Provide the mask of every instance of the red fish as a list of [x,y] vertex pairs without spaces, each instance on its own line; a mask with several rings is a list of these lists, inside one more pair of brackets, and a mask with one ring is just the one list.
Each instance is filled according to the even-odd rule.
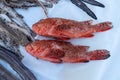
[[61,18],[45,18],[47,19],[43,19],[33,25],[32,28],[35,33],[39,35],[52,37],[57,38],[63,40],[74,38],[79,38],[88,37],[92,37],[95,35],[92,33],[98,32],[102,32],[108,30],[112,28],[111,22],[103,22],[98,24],[92,25],[92,20],[91,20],[80,22],[72,20],[65,19]]
[[89,47],[87,46],[81,46],[83,45],[76,46],[70,43],[71,42],[67,42],[52,40],[37,40],[33,42],[28,44],[25,48],[28,53],[35,57],[39,59],[41,59],[49,61],[56,63],[60,63],[65,62],[72,63],[83,62],[87,62],[91,60],[103,60],[108,58],[109,57],[110,57],[109,51],[108,51],[104,49],[99,50],[89,51],[88,50]]

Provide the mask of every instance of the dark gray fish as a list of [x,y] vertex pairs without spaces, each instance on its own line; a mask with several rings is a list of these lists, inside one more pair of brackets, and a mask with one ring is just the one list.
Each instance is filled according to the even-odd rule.
[[[7,6],[15,8],[26,8],[24,9],[31,7],[41,6],[38,4],[40,3],[38,3],[34,0],[3,0],[3,1]],[[44,6],[47,7],[52,7],[53,5],[49,3],[45,2],[43,2],[41,1]]]
[[58,3],[60,0],[44,0],[47,2],[54,4],[54,3]]
[[19,79],[9,71],[3,66],[0,64],[0,80],[21,80]]
[[[7,1],[7,3],[8,1],[12,3],[16,2],[14,1],[19,2],[19,0],[2,0],[0,2],[0,45],[3,45],[1,46],[0,47],[0,59],[2,59],[10,64],[11,67],[19,74],[22,79],[23,80],[36,80],[35,76],[31,73],[31,71],[24,66],[21,62],[21,60],[23,56],[22,56],[20,51],[19,48],[20,45],[24,46],[30,42],[33,41],[35,36],[36,36],[24,21],[23,18],[23,16],[16,12],[14,8],[15,8],[15,6],[14,4],[9,4],[9,6],[4,2]],[[2,79],[3,80],[7,80],[5,79],[10,76],[5,75],[2,75],[2,77],[0,77],[0,80]],[[26,5],[30,5],[28,3],[24,2],[22,7],[26,7]],[[28,2],[33,5],[32,0],[28,0],[32,2]],[[9,77],[9,80],[13,80],[15,79],[10,79]],[[26,0],[22,0],[22,2],[24,1]],[[18,5],[18,7],[20,6],[22,5]],[[12,7],[13,5],[14,7]],[[21,0],[20,1],[21,3]],[[2,47],[3,46],[5,47]]]
[[9,7],[2,2],[0,2],[0,11],[2,11],[6,12],[6,14],[10,16],[10,17],[15,19],[19,21],[20,21],[21,24],[23,24],[23,16],[17,13],[13,8]]
[[71,0],[71,2],[80,8],[84,11],[90,16],[95,19],[97,19],[96,15],[84,4],[81,0],[80,1],[78,0]]
[[21,61],[20,61],[16,55],[14,55],[15,53],[9,50],[8,50],[5,48],[1,46],[0,47],[0,59],[4,60],[5,61],[10,64],[10,65],[13,69],[14,70],[17,72],[22,79],[23,80],[37,80],[33,74],[28,68],[23,65]]
[[101,7],[105,7],[103,4],[98,2],[94,0],[71,0],[71,2],[80,8],[84,11],[90,16],[95,19],[97,19],[96,15],[87,7],[85,3],[86,3],[97,6]]
[[[3,45],[5,47],[10,50],[11,50],[16,53],[18,53],[16,54],[20,57],[18,58],[22,58],[22,55],[20,54],[19,45],[23,45],[23,46],[32,41],[28,35],[27,35],[23,32],[22,33],[22,29],[16,25],[12,24],[14,25],[8,25],[10,24],[6,25],[6,24],[10,22],[4,23],[7,21],[5,21],[0,18],[0,41]],[[26,30],[23,29],[24,32]]]
[[10,18],[5,14],[0,14],[0,17],[3,22],[7,25],[15,29],[17,29],[21,31],[25,34],[31,39],[29,40],[34,40],[34,38],[36,35],[29,27],[29,30],[23,27],[20,26],[22,25],[17,24],[15,21]]
[[24,21],[22,16],[19,14],[12,8],[6,5],[2,2],[0,4],[0,12],[4,12],[5,14],[6,15],[17,24],[21,25],[19,26],[27,30],[27,33],[31,34],[29,35],[32,39],[36,36],[35,35],[32,31]]
[[92,5],[101,7],[105,7],[103,4],[97,1],[93,0],[81,0],[87,3]]

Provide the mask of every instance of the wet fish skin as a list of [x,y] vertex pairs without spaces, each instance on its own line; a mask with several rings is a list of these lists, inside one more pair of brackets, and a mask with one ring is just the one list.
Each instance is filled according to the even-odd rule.
[[15,11],[15,9],[8,6],[3,3],[5,2],[0,2],[0,6],[1,10],[0,11],[5,13],[5,15],[7,15],[10,19],[11,17],[11,20],[15,22],[15,23],[20,25],[20,27],[26,29],[27,31],[27,33],[31,34],[29,35],[31,38],[32,39],[36,36],[28,26],[24,21],[23,18],[23,16],[22,16],[18,13]]
[[3,45],[5,47],[10,50],[14,52],[21,58],[23,57],[20,52],[19,47],[19,45],[23,45],[23,46],[32,41],[33,40],[31,40],[28,38],[30,37],[25,34],[23,34],[25,33],[18,29],[20,28],[16,26],[18,25],[14,26],[16,25],[12,25],[15,27],[12,27],[8,25],[6,25],[6,24],[1,18],[0,20],[0,41]]
[[80,0],[71,0],[72,3],[76,5],[76,6],[80,8],[90,16],[95,19],[97,19],[96,15],[87,7],[85,3],[84,3]]
[[[26,9],[30,7],[33,7],[40,6],[39,3],[38,3],[34,0],[16,0],[12,1],[14,0],[10,0],[6,1],[8,0],[3,0],[4,4],[5,4],[10,7],[15,8],[22,8]],[[45,2],[43,2],[41,1],[44,6],[47,7],[51,8],[53,5],[49,3]]]
[[37,80],[34,75],[28,68],[24,66],[22,62],[20,61],[16,55],[13,54],[15,53],[1,46],[0,47],[0,59],[4,60],[5,61],[10,64],[10,65],[13,69],[14,70],[17,72],[22,79],[23,80]]
[[5,80],[3,79],[8,80],[21,80],[19,79],[14,75],[10,72],[3,66],[0,64],[0,78],[4,78],[2,79],[0,79],[1,80]]

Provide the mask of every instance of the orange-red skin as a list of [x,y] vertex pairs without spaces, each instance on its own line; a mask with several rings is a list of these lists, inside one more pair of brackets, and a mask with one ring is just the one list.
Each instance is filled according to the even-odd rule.
[[[53,40],[37,40],[27,45],[26,46],[25,48],[28,53],[32,55],[38,59],[41,59],[56,63],[68,62],[72,63],[81,62],[87,62],[91,60],[99,60],[108,59],[106,58],[110,57],[109,51],[102,49],[103,50],[86,51],[88,50],[88,46],[75,46],[68,42],[59,41]],[[67,19],[59,18],[45,18],[47,19],[43,19],[38,22],[34,24],[33,24],[32,28],[35,33],[39,35],[51,37],[53,37],[59,40],[65,40],[73,38],[84,38],[82,37],[88,38],[93,37],[95,32],[102,32],[108,30],[112,28],[111,22],[105,22],[93,25],[92,22],[92,20],[84,21],[81,22]]]
[[71,63],[83,62],[87,62],[91,60],[101,60],[106,59],[110,56],[109,51],[105,50],[99,50],[89,51],[89,52],[87,51],[89,47],[87,46],[75,46],[68,42],[59,41],[53,40],[37,40],[27,45],[26,46],[25,48],[27,52],[38,59],[41,59],[56,63],[68,62]]
[[111,26],[111,22],[105,22],[93,25],[92,24],[92,20],[84,21],[81,22],[67,19],[59,18],[45,18],[47,19],[43,19],[38,22],[34,24],[33,23],[32,29],[35,33],[42,36],[46,36],[53,37],[55,38],[64,40],[72,38],[81,38],[86,37],[84,38],[89,37],[87,38],[92,37],[94,36],[93,33],[98,32],[106,31],[107,30],[111,29],[112,25]]

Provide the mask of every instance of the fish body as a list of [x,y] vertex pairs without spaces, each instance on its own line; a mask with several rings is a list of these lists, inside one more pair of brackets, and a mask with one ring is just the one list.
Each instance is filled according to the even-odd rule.
[[93,25],[92,24],[92,20],[84,21],[81,22],[67,19],[59,18],[45,18],[47,19],[43,19],[38,22],[34,24],[33,23],[32,30],[37,34],[43,36],[47,36],[56,38],[64,40],[63,39],[79,38],[88,37],[93,37],[95,32],[102,32],[108,30],[112,28],[111,22],[104,22]]
[[[2,60],[7,62],[12,68],[14,70],[18,73],[21,78],[20,80],[22,79],[23,80],[37,80],[31,71],[31,70],[28,69],[21,61],[18,57],[19,56],[16,56],[14,52],[11,51],[0,45],[0,59],[2,59]],[[8,73],[5,73],[6,75],[3,76],[7,76],[7,74]],[[9,74],[8,78],[10,76]],[[6,77],[5,80],[7,80]],[[7,79],[10,80],[12,79]],[[4,80],[4,78],[2,79]],[[13,78],[12,80],[14,80]],[[18,78],[17,80],[19,80]],[[1,75],[1,74],[0,73],[0,75]]]
[[[40,6],[39,3],[36,2],[36,0],[3,0],[1,1],[5,3],[4,4],[10,7],[15,8],[22,8],[26,9],[30,7],[35,7]],[[41,2],[43,1],[40,2],[46,7],[52,7],[53,5],[49,3],[45,2]],[[39,0],[39,1],[40,1],[41,0]]]
[[9,71],[3,66],[0,64],[0,80],[21,80],[19,79]]
[[70,63],[85,62],[89,62],[91,60],[103,60],[108,58],[109,57],[110,57],[109,51],[105,50],[105,49],[90,51],[88,51],[89,46],[85,46],[81,45],[77,46],[74,45],[69,42],[60,41],[52,40],[37,40],[33,42],[28,44],[25,48],[27,52],[38,59],[41,59],[56,63],[60,63],[65,62]]
[[12,27],[8,25],[6,25],[6,24],[1,18],[0,21],[0,39],[1,45],[10,50],[16,53],[19,57],[20,58],[22,58],[22,56],[19,49],[19,45],[23,45],[23,46],[30,42],[31,41],[29,37],[30,36],[28,36],[25,34],[23,34],[25,33],[20,30],[18,29],[20,28],[15,27],[15,24],[14,27]]

